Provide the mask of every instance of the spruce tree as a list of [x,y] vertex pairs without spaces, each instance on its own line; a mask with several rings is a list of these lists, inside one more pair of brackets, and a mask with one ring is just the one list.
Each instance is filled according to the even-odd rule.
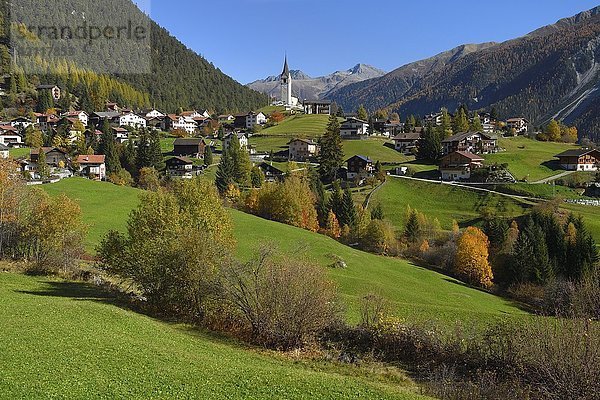
[[371,219],[374,220],[384,220],[384,212],[381,203],[378,203],[371,211]]
[[439,132],[433,128],[431,124],[428,124],[422,139],[419,141],[417,157],[420,159],[435,161],[439,160],[442,154],[442,146]]
[[136,151],[135,146],[133,140],[129,140],[123,149],[123,153],[121,157],[121,164],[123,168],[129,172],[132,176],[136,176],[138,171],[136,167]]
[[46,179],[50,176],[50,169],[47,163],[46,156],[45,152],[44,152],[43,148],[39,148],[39,151],[37,163],[37,171],[40,176],[41,180]]
[[37,111],[40,113],[46,113],[49,109],[54,108],[54,100],[53,98],[50,90],[41,90],[39,94],[37,106]]
[[228,154],[231,159],[233,167],[233,180],[241,186],[247,185],[249,181],[251,168],[252,168],[248,152],[241,147],[239,140],[236,134],[234,133],[227,149]]
[[221,157],[216,174],[215,185],[216,183],[217,188],[221,194],[225,193],[230,185],[234,183],[234,165],[230,155],[229,156],[229,151],[224,151]]
[[443,108],[441,111],[442,115],[441,122],[437,129],[439,136],[441,140],[445,139],[453,134],[452,127],[452,120],[450,115],[447,109]]
[[150,147],[148,135],[143,130],[139,136],[137,144],[136,161],[136,166],[137,172],[143,168],[150,167],[152,166],[152,158],[150,152]]
[[159,131],[155,129],[152,129],[149,135],[149,154],[151,167],[158,171],[163,169],[164,167]]
[[361,104],[358,109],[357,112],[357,118],[361,120],[366,121],[368,120],[368,114],[364,106]]
[[357,213],[353,198],[352,193],[348,186],[343,193],[342,203],[340,213],[337,217],[339,222],[341,226],[347,226],[352,229],[356,226],[357,218]]
[[334,181],[333,186],[333,190],[332,194],[329,199],[328,208],[335,214],[339,222],[339,217],[342,212],[343,194],[340,183],[339,181]]
[[212,149],[210,145],[207,145],[205,149],[204,158],[204,165],[209,166],[211,166],[213,163],[213,156]]
[[456,134],[466,132],[469,130],[469,122],[467,116],[463,107],[460,107],[458,110],[453,122],[453,130],[454,134]]
[[344,155],[340,133],[340,123],[335,115],[330,115],[329,122],[325,133],[319,140],[320,149],[319,160],[319,172],[321,179],[324,183],[329,183],[333,181],[337,178],[338,172],[342,167]]
[[416,210],[410,210],[406,224],[404,233],[407,240],[411,243],[416,243],[420,237],[421,233],[421,229],[418,217],[418,214]]
[[478,113],[475,113],[473,119],[473,120],[470,125],[470,131],[473,132],[482,132],[483,130],[483,125],[482,125],[480,117]]

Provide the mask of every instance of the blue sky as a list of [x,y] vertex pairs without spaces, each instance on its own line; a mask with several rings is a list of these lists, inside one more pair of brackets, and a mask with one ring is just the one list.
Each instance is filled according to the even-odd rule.
[[418,1],[396,0],[216,0],[205,1],[191,0],[137,0],[143,2],[154,20],[167,29],[186,45],[212,62],[224,72],[240,82],[245,83],[281,72],[284,54],[287,50],[291,69],[299,69],[312,76],[325,75],[337,70],[347,69],[358,63],[370,64],[388,71],[410,62],[431,56],[461,44],[508,40],[520,36],[540,27],[599,5],[598,1],[584,0],[422,0]]

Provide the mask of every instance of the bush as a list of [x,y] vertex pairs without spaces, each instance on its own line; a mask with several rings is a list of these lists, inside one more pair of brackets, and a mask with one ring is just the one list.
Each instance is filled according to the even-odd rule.
[[339,320],[339,312],[335,286],[325,278],[325,269],[301,257],[295,256],[291,258],[278,255],[271,250],[263,246],[256,258],[245,264],[232,264],[224,270],[222,280],[223,290],[227,299],[237,313],[240,324],[252,341],[265,346],[283,349],[297,348],[315,339],[319,333]]

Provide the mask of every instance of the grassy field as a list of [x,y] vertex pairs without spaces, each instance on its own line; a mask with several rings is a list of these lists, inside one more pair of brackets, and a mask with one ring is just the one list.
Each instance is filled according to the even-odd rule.
[[287,118],[276,126],[270,127],[265,129],[260,132],[263,135],[283,135],[288,136],[312,138],[320,136],[325,132],[329,117],[328,115],[304,115],[298,114]]
[[499,214],[509,216],[519,216],[528,208],[518,201],[498,195],[468,190],[444,184],[443,185],[418,181],[393,178],[388,181],[374,196],[371,204],[381,203],[387,218],[391,220],[395,226],[400,228],[404,227],[406,210],[409,205],[431,218],[437,218],[444,229],[450,229],[452,225],[452,220],[456,220],[460,225],[465,226],[476,223],[479,219],[481,210],[485,207],[493,207]]
[[492,188],[494,190],[505,193],[547,199],[552,199],[556,197],[560,197],[566,199],[577,199],[582,197],[579,192],[566,186],[547,184],[530,184],[519,182],[519,183],[503,185],[497,185]]
[[349,158],[355,155],[363,155],[368,157],[375,161],[379,161],[383,163],[395,164],[399,164],[411,161],[415,157],[408,157],[397,151],[393,148],[393,142],[383,139],[373,138],[366,140],[347,140],[343,141],[343,147],[345,158]]
[[292,137],[277,136],[261,135],[253,135],[249,140],[250,144],[254,146],[259,153],[269,153],[272,151],[276,154],[280,152],[287,155],[288,151],[288,144]]
[[394,377],[375,374],[359,368],[321,362],[293,361],[280,356],[246,347],[185,325],[165,323],[120,307],[114,300],[93,286],[45,278],[1,273],[0,278],[0,340],[2,346],[0,353],[0,397],[8,399],[73,399],[77,398],[152,399],[198,398],[211,399],[304,399],[308,398],[331,399],[369,398],[388,399],[421,399],[414,384],[399,371]]
[[[439,319],[447,322],[457,320],[484,321],[508,315],[521,314],[520,310],[508,301],[468,287],[443,275],[415,266],[404,260],[382,257],[355,250],[326,237],[289,226],[265,220],[240,212],[232,210],[239,254],[240,258],[249,258],[262,242],[270,242],[287,251],[305,251],[321,265],[326,266],[334,262],[333,255],[342,258],[348,265],[347,269],[329,269],[329,273],[337,283],[348,307],[348,316],[354,321],[358,319],[360,297],[375,290],[396,303],[395,312],[400,316],[424,319]],[[59,184],[43,186],[55,194],[63,192],[80,201],[86,221],[94,227],[86,239],[90,249],[100,240],[103,235],[111,229],[124,229],[128,213],[137,204],[136,190],[95,182],[69,178]],[[119,199],[118,207],[114,205],[115,197]],[[102,201],[107,198],[112,200]]]
[[69,178],[54,184],[43,185],[43,189],[51,195],[58,195],[63,193],[80,204],[84,218],[84,222],[88,228],[88,235],[85,241],[87,251],[92,252],[103,236],[111,230],[125,231],[127,218],[130,212],[138,203],[139,190],[129,187],[121,187],[105,182],[97,182],[82,178]]
[[485,155],[486,164],[497,163],[507,163],[511,172],[518,181],[527,178],[529,183],[553,176],[561,172],[558,163],[554,156],[569,149],[578,148],[574,145],[555,143],[541,142],[523,137],[516,137],[499,139],[499,146],[507,151],[495,154]]
[[24,147],[25,148],[11,148],[9,151],[10,156],[11,156],[16,159],[18,158],[27,157],[30,155],[30,150],[32,149],[28,148]]

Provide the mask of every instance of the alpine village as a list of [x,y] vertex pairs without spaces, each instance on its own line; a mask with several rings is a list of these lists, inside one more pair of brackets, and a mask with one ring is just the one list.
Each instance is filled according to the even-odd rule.
[[[53,23],[71,15],[131,16],[148,24],[152,34],[147,49],[153,70],[146,74],[105,73],[82,67],[72,60],[23,59],[10,40],[10,24],[38,39],[29,27],[10,20],[11,2],[3,1],[0,64],[0,399],[152,398],[255,399],[600,399],[600,96],[600,6],[506,42],[463,45],[388,72],[363,64],[316,79],[295,68],[305,63],[288,50],[275,65],[262,66],[274,75],[243,86],[186,46],[128,0],[77,0],[48,20]],[[21,0],[23,9],[39,7],[37,2]],[[94,47],[95,58],[111,57]]]

